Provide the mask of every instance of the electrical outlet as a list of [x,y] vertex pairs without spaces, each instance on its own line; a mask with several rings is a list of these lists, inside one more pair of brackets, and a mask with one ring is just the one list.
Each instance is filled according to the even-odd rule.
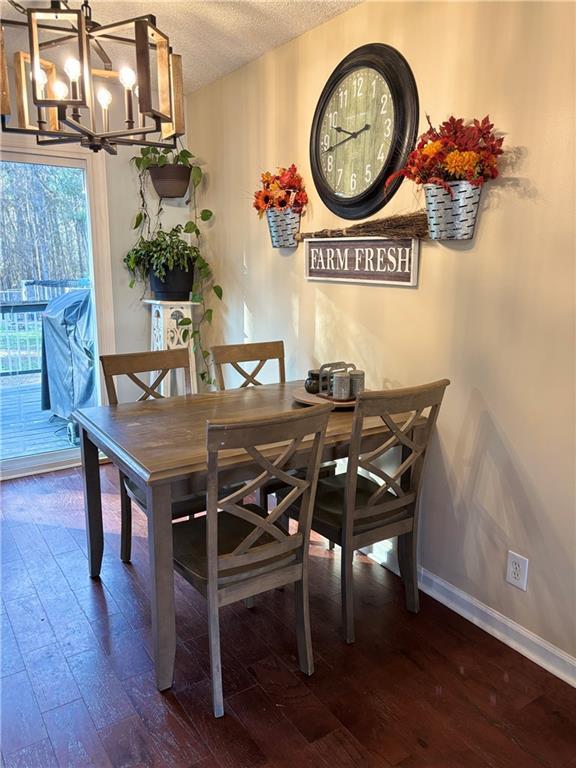
[[528,559],[512,551],[508,551],[506,581],[516,587],[524,591],[527,591],[528,568],[529,563]]

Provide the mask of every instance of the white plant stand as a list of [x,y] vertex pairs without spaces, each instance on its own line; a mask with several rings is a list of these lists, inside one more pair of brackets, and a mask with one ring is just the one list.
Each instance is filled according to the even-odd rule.
[[[195,356],[190,345],[181,338],[184,328],[178,326],[179,321],[185,318],[192,320],[194,307],[201,305],[197,302],[185,301],[168,301],[152,299],[142,299],[143,303],[149,306],[151,311],[151,351],[188,347],[190,351],[190,372],[192,392],[197,393],[197,382]],[[159,390],[163,397],[168,397],[172,394],[184,394],[184,383],[182,371],[175,371],[164,379],[160,385]],[[192,325],[186,327],[191,331]]]

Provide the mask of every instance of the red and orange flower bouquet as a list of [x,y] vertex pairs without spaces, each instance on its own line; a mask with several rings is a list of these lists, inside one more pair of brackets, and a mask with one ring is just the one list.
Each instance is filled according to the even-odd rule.
[[308,201],[302,178],[298,172],[296,165],[292,164],[288,168],[280,167],[277,174],[266,172],[261,174],[262,189],[257,190],[254,194],[253,206],[257,211],[260,218],[266,213],[273,247],[297,247],[295,236],[299,229],[301,215],[304,211]]
[[262,189],[255,191],[253,205],[261,218],[266,210],[275,210],[282,211],[290,209],[295,213],[303,213],[308,200],[301,175],[297,171],[297,166],[293,164],[286,168],[278,168],[278,174],[267,172],[261,174]]
[[488,116],[465,123],[464,119],[452,116],[437,129],[433,127],[428,116],[429,129],[419,137],[415,150],[411,152],[405,167],[390,177],[386,183],[401,175],[419,184],[435,184],[449,191],[448,182],[464,180],[474,185],[481,185],[489,179],[498,177],[497,159],[503,152],[502,148],[503,138],[495,136],[494,127]]

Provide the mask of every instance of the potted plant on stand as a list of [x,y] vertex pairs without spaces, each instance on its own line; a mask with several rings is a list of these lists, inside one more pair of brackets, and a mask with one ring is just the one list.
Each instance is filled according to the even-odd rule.
[[214,283],[211,267],[202,254],[201,224],[212,219],[213,213],[207,209],[199,210],[197,203],[197,191],[203,176],[200,166],[191,166],[192,189],[191,200],[193,218],[184,224],[178,224],[167,231],[162,228],[161,218],[163,210],[160,200],[154,217],[150,214],[145,181],[141,178],[147,169],[140,170],[140,209],[135,217],[134,227],[139,233],[138,240],[124,258],[124,263],[131,275],[131,288],[139,281],[145,283],[149,281],[156,298],[175,301],[188,299],[199,304],[200,312],[194,329],[186,327],[192,322],[184,318],[180,323],[184,328],[182,335],[184,341],[191,339],[194,351],[199,353],[204,368],[200,373],[201,380],[207,384],[212,384],[209,365],[209,352],[204,348],[202,340],[202,325],[212,323],[213,310],[209,305],[208,297],[214,295],[221,301],[223,294],[221,286]]
[[387,185],[400,175],[424,186],[428,221],[429,237],[434,240],[469,239],[473,237],[482,186],[485,182],[498,176],[497,158],[503,153],[502,146],[503,138],[495,136],[494,127],[488,116],[466,123],[462,118],[451,117],[437,129],[433,127],[428,116],[429,129],[419,137],[416,149],[410,154],[406,166],[388,178]]
[[300,220],[308,201],[302,178],[294,164],[286,168],[278,168],[278,175],[267,172],[261,174],[262,189],[255,191],[253,205],[261,219],[266,214],[273,248],[293,248],[297,246],[295,237],[300,228]]
[[198,258],[198,249],[185,240],[182,235],[192,232],[189,221],[186,225],[179,224],[166,232],[160,227],[148,238],[141,235],[138,241],[123,259],[132,276],[131,286],[138,279],[144,281],[149,280],[151,291],[158,300],[188,300],[193,285],[195,264]]

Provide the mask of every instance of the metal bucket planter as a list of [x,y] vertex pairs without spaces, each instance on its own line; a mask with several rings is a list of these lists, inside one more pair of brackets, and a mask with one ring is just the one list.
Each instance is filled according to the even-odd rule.
[[481,186],[472,184],[467,181],[448,182],[452,195],[446,189],[434,184],[424,184],[429,234],[429,238],[433,240],[462,240],[471,239],[474,233],[481,192]]
[[288,209],[281,211],[273,209],[268,209],[266,213],[273,248],[293,248],[297,247],[297,242],[294,236],[299,232],[300,224],[301,214]]

